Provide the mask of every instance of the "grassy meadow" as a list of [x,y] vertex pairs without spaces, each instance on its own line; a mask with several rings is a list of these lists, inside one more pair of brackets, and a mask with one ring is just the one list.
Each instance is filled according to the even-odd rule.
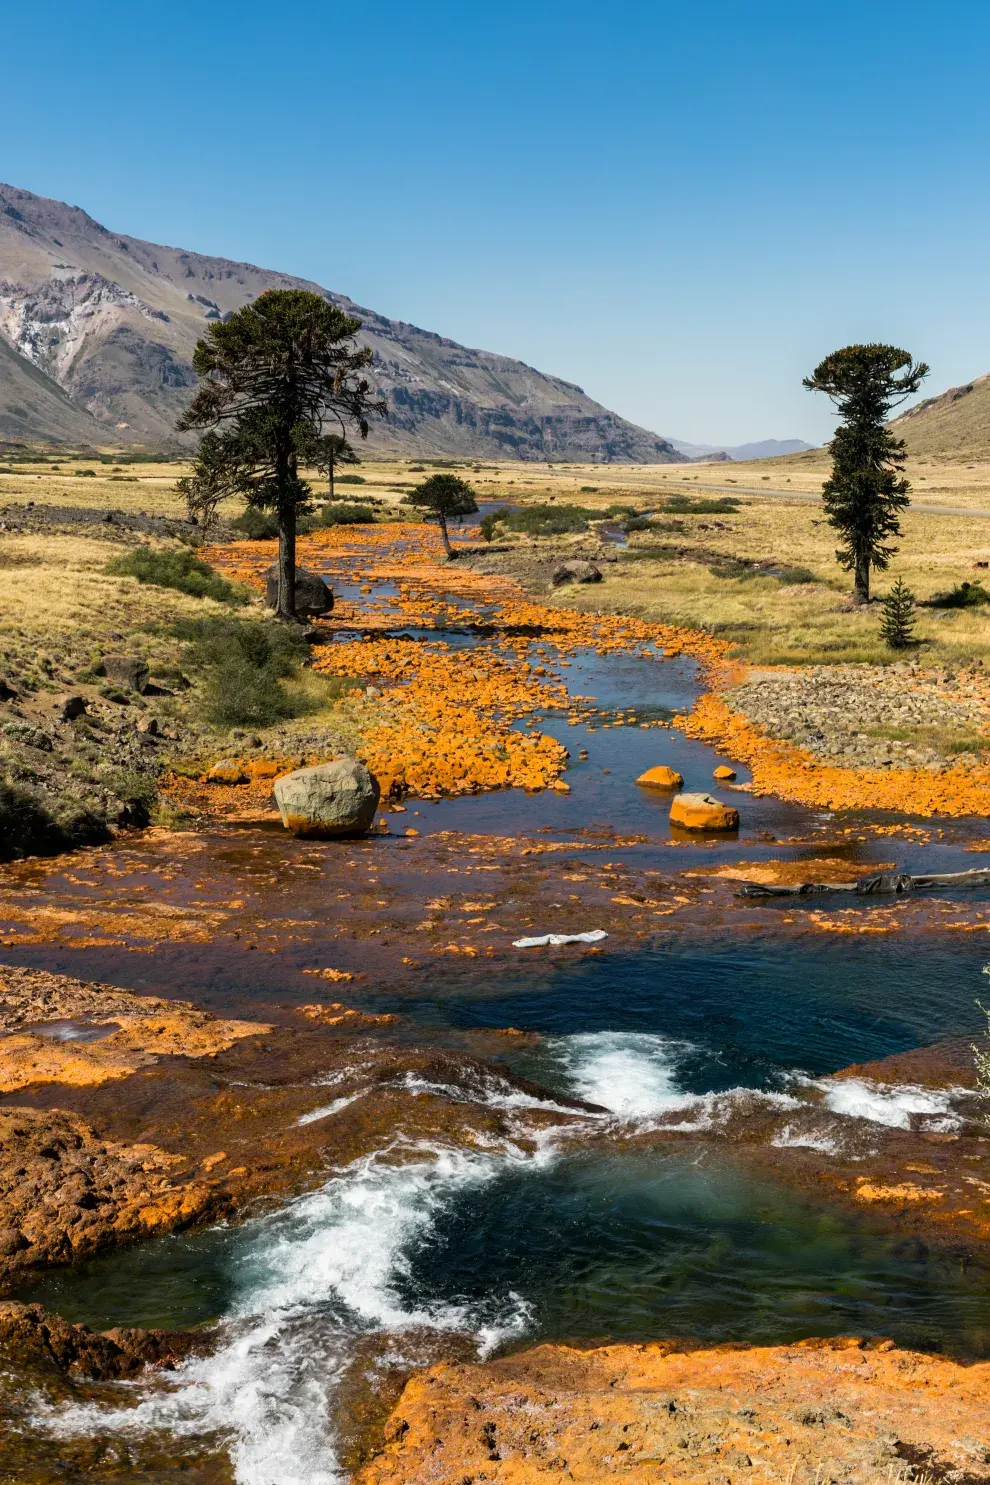
[[[337,479],[337,498],[371,503],[378,520],[410,517],[402,497],[431,473],[447,468],[469,480],[481,499],[528,504],[567,504],[603,514],[617,504],[640,513],[658,511],[659,530],[633,534],[601,586],[559,591],[551,601],[703,628],[732,639],[740,656],[762,664],[897,660],[879,636],[879,603],[864,611],[849,604],[851,581],[834,560],[835,535],[809,496],[818,492],[828,465],[819,451],[752,463],[672,466],[564,465],[369,458]],[[0,623],[23,655],[69,644],[75,652],[108,627],[125,633],[150,600],[132,579],[111,578],[101,571],[113,547],[81,537],[0,535]],[[916,489],[890,573],[874,576],[879,598],[900,575],[921,601],[966,581],[990,581],[990,530],[990,518],[926,514],[925,504],[950,504],[990,512],[990,463],[953,463],[922,455],[908,469]],[[175,482],[192,467],[186,462],[125,462],[134,456],[103,451],[101,457],[48,449],[32,460],[0,459],[0,506],[37,505],[74,506],[181,517],[185,510]],[[984,655],[990,624],[990,605],[963,609],[919,609],[916,631],[926,663],[955,663]],[[498,531],[495,546],[533,555],[587,548],[590,534],[541,538]],[[661,511],[671,496],[705,501],[707,491],[739,498],[735,512]],[[811,581],[785,580],[732,568],[734,558],[808,571]],[[220,514],[229,519],[240,513],[242,503],[232,500]],[[314,494],[323,496],[326,481],[312,473]]]

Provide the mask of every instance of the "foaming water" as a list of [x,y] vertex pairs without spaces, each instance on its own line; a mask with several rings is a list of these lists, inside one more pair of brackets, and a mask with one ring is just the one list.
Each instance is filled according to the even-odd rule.
[[413,1162],[398,1166],[370,1156],[334,1176],[324,1187],[240,1228],[232,1257],[235,1297],[220,1325],[218,1347],[210,1357],[191,1360],[152,1387],[137,1389],[134,1407],[107,1409],[91,1403],[58,1409],[40,1408],[35,1423],[63,1437],[115,1431],[134,1436],[161,1431],[185,1438],[216,1434],[226,1443],[240,1485],[338,1485],[344,1478],[337,1460],[333,1422],[333,1390],[348,1362],[355,1336],[372,1331],[400,1332],[414,1326],[475,1333],[481,1354],[528,1325],[529,1307],[511,1288],[474,1306],[447,1300],[408,1302],[402,1293],[411,1248],[426,1244],[446,1208],[470,1188],[482,1186],[511,1168],[534,1168],[555,1158],[547,1145],[528,1151],[508,1145],[490,1153],[421,1148],[407,1152]]
[[614,1031],[577,1034],[552,1040],[547,1047],[548,1054],[559,1063],[575,1094],[625,1120],[637,1120],[689,1106],[696,1099],[678,1088],[676,1081],[678,1064],[691,1049],[689,1044],[656,1034]]

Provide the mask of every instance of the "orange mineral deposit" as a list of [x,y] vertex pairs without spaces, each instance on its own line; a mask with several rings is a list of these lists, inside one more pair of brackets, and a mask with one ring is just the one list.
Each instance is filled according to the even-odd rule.
[[689,830],[706,831],[727,831],[739,829],[739,812],[734,807],[727,805],[710,795],[697,793],[681,793],[672,800],[670,814],[671,824]]
[[637,785],[647,788],[658,789],[682,789],[684,781],[682,775],[671,767],[664,765],[659,765],[647,770],[636,779]]

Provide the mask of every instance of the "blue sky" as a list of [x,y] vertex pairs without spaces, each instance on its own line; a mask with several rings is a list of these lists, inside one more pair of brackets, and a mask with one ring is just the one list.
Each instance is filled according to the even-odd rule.
[[700,442],[829,435],[828,407],[799,384],[823,353],[853,340],[892,340],[932,364],[931,393],[990,370],[988,5],[962,0],[952,7],[882,0],[713,0],[700,4],[509,0],[497,4],[378,0],[366,5],[173,0],[157,6],[52,3],[7,11],[0,179],[80,205],[116,230],[303,274],[385,313],[512,356],[574,381],[612,408],[661,433]]

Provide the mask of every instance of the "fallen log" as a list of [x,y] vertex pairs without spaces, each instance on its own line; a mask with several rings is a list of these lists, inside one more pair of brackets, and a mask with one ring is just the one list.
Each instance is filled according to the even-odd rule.
[[873,873],[845,883],[819,883],[811,882],[794,885],[773,885],[750,882],[744,883],[736,896],[746,898],[765,898],[851,894],[862,896],[881,895],[895,895],[944,887],[976,887],[990,884],[990,868],[974,868],[964,872],[914,875],[894,872]]

